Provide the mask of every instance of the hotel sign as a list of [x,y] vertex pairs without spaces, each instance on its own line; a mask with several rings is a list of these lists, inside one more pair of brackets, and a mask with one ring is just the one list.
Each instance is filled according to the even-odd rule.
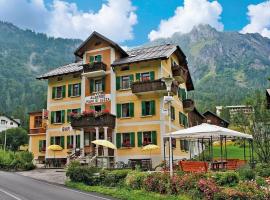
[[88,95],[85,99],[85,103],[87,104],[96,103],[102,103],[106,102],[111,101],[111,95],[109,94],[100,93],[96,93],[96,94],[89,96]]

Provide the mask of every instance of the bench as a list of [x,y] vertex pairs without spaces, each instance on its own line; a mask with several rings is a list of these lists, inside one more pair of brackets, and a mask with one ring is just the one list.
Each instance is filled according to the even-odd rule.
[[207,162],[199,161],[179,161],[179,165],[182,171],[187,172],[207,172],[208,170],[208,164]]

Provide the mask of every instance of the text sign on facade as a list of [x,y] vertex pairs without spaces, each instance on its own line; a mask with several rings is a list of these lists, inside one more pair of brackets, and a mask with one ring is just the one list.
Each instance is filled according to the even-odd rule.
[[72,131],[72,127],[71,126],[67,126],[65,127],[61,127],[61,131],[64,132],[68,131]]
[[89,104],[94,103],[101,103],[111,101],[111,96],[110,94],[106,94],[99,93],[89,96],[88,95],[85,99],[85,103]]

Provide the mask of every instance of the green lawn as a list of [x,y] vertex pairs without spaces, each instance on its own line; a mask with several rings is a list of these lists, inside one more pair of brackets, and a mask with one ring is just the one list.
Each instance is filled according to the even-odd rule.
[[[227,148],[227,158],[232,159],[239,159],[243,160],[244,158],[244,148],[242,147],[240,147],[236,145],[228,145]],[[219,158],[220,156],[220,147],[218,146],[214,146],[213,149],[214,158]],[[249,149],[250,148],[246,147],[246,159],[249,160]],[[223,147],[223,154],[224,152],[223,156],[225,157],[225,153],[224,146]]]
[[117,198],[123,200],[136,200],[140,199],[147,200],[154,200],[152,199],[159,200],[190,200],[193,199],[186,195],[174,196],[165,195],[161,195],[156,193],[143,191],[144,190],[133,190],[123,187],[115,187],[95,186],[88,186],[82,183],[76,183],[68,181],[67,183],[66,181],[66,186],[83,191],[90,192],[94,192],[106,195]]

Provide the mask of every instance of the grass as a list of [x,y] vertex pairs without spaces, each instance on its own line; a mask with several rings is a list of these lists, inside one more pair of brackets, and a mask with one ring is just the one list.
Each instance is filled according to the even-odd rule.
[[[236,146],[238,145],[227,145],[227,158],[232,159],[239,159],[243,160],[244,158],[244,148],[242,147]],[[220,156],[220,146],[214,146],[213,149],[213,154],[214,158],[219,158]],[[246,155],[247,161],[249,158],[249,149],[250,148],[246,147]],[[223,151],[224,155],[222,156],[225,156],[225,151],[223,146]]]
[[95,186],[89,186],[82,183],[76,183],[69,181],[65,182],[66,186],[72,188],[87,192],[94,192],[110,196],[118,199],[125,200],[136,200],[140,199],[149,200],[155,199],[156,200],[191,200],[191,197],[190,197],[186,195],[175,196],[169,195],[163,195],[151,192],[147,192],[143,190],[134,190],[123,187],[115,187]]

